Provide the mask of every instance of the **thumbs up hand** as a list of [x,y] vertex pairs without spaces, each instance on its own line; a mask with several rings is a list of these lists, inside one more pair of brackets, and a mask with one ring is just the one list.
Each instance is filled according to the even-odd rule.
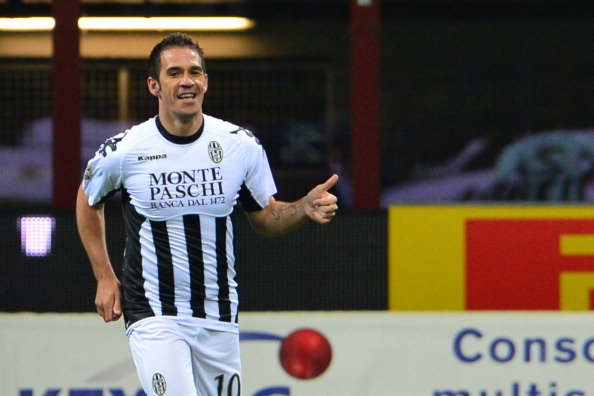
[[335,174],[322,184],[318,185],[309,192],[306,197],[304,210],[308,217],[321,224],[329,223],[335,215],[338,208],[336,196],[328,192],[338,181],[338,176]]

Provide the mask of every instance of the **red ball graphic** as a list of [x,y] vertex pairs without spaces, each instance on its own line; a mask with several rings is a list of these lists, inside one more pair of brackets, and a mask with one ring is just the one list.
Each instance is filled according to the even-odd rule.
[[281,343],[279,354],[280,362],[285,371],[292,376],[301,379],[311,379],[317,377],[326,371],[330,363],[332,356],[332,350],[330,344],[324,335],[312,329],[299,329],[288,335]]

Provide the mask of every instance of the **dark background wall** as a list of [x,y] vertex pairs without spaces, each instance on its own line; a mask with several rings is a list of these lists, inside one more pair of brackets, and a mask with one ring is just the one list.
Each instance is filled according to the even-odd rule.
[[[259,237],[251,229],[240,208],[234,215],[236,234],[236,254],[241,311],[321,310],[387,310],[387,214],[383,211],[361,213],[345,211],[331,223],[323,226],[308,223],[294,233],[276,238]],[[0,213],[0,246],[3,253],[0,257],[0,311],[9,312],[25,311],[40,312],[94,312],[95,282],[90,265],[78,238],[74,215],[71,211],[36,210],[5,210]],[[51,252],[47,257],[28,257],[22,253],[21,238],[17,224],[19,217],[50,214],[56,221]],[[108,205],[107,216],[108,245],[116,272],[120,273],[124,242],[123,229],[118,203]]]

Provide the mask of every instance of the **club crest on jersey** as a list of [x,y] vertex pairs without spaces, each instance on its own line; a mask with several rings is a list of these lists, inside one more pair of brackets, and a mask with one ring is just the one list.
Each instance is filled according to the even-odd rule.
[[215,141],[211,141],[208,146],[208,153],[211,160],[216,163],[220,163],[223,159],[223,151],[222,147],[219,143]]
[[152,384],[154,392],[158,395],[164,395],[166,392],[166,383],[165,379],[163,375],[159,373],[155,373],[152,378]]

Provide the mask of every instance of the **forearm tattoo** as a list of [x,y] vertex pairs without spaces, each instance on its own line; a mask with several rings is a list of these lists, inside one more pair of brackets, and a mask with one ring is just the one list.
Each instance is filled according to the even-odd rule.
[[300,207],[294,204],[288,204],[284,205],[280,205],[276,208],[272,208],[271,212],[275,221],[280,221],[286,213],[289,217],[295,216],[299,211]]

